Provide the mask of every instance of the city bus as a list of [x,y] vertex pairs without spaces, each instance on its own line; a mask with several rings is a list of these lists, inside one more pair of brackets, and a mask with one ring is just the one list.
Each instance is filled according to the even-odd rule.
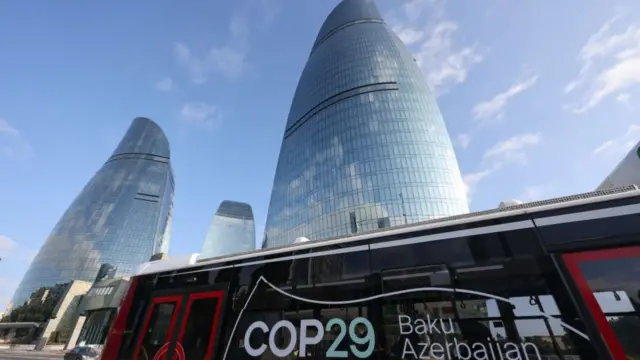
[[195,256],[155,261],[145,264],[133,278],[110,330],[102,355],[102,360],[299,359],[544,359],[640,359],[640,189],[632,186],[506,207],[319,241],[311,241],[216,258],[200,259]]

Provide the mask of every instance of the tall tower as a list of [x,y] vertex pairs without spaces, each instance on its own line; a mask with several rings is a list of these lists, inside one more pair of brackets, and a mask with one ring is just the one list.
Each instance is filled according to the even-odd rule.
[[314,240],[366,231],[468,212],[464,187],[451,141],[435,99],[409,50],[383,20],[373,0],[342,0],[323,23],[312,48],[293,99],[282,142],[267,218],[265,234],[268,247],[292,243],[299,236]]
[[174,182],[170,161],[169,143],[160,127],[148,118],[135,118],[116,149],[67,209],[38,252],[13,296],[14,306],[20,306],[35,289],[75,280],[94,281],[102,264],[109,263],[115,267],[117,276],[133,273],[139,264],[146,262],[155,253],[168,249],[169,237],[164,235],[169,231],[173,204]]
[[256,239],[254,218],[251,206],[245,203],[227,200],[224,200],[220,205],[213,218],[200,254],[200,258],[214,257],[255,250],[255,243]]

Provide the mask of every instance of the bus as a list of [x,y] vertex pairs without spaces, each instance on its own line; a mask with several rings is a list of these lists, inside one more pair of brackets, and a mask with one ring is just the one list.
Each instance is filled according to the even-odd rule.
[[198,259],[196,255],[146,263],[132,279],[110,331],[102,353],[102,360],[301,359],[526,359],[607,360],[640,359],[640,189],[631,186],[529,203],[319,241],[311,241],[216,258]]

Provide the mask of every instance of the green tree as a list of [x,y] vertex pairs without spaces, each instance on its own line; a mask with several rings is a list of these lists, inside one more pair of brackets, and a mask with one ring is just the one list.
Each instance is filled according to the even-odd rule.
[[[42,287],[34,291],[31,296],[29,301],[13,309],[10,313],[3,316],[0,322],[45,322],[50,319],[56,306],[64,292],[66,284],[60,284],[50,287]],[[47,296],[45,298],[45,292]],[[44,298],[44,301],[40,300]]]

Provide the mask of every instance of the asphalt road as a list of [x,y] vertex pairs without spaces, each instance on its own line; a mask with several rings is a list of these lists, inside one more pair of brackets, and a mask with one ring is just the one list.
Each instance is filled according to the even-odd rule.
[[63,360],[63,353],[61,352],[30,351],[20,350],[0,350],[0,360]]

